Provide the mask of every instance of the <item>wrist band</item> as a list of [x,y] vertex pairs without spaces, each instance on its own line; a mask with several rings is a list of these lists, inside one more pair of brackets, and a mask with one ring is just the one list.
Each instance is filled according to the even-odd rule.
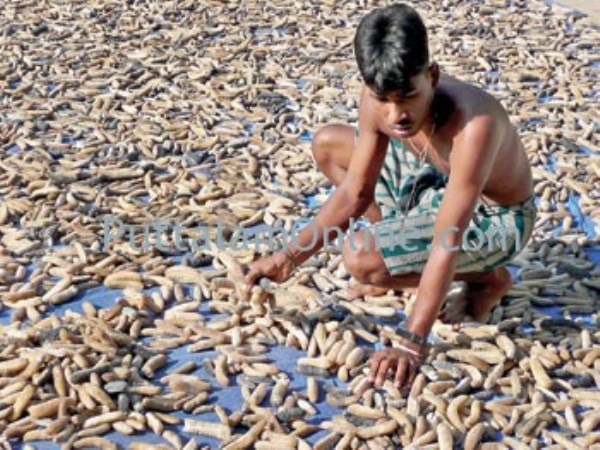
[[403,344],[398,344],[398,347],[396,348],[399,348],[408,353],[418,357],[420,358],[423,356],[422,354],[411,349],[402,345]]
[[397,326],[396,333],[400,336],[406,339],[411,342],[420,346],[427,346],[427,336],[421,336],[411,332],[405,329],[400,326]]

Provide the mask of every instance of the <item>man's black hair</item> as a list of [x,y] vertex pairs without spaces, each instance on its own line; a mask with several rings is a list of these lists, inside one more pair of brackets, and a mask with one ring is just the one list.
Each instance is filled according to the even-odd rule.
[[420,73],[429,63],[428,38],[426,27],[418,13],[412,8],[404,4],[396,4],[387,7],[374,10],[362,19],[358,27],[354,40],[355,53],[359,69],[364,81],[375,93],[379,97],[384,97],[388,94],[397,91],[404,93],[409,91],[410,78]]

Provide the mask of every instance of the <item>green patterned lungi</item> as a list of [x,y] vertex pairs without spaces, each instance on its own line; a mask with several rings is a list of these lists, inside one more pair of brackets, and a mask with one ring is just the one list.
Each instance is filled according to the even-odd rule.
[[[433,229],[448,179],[432,165],[425,163],[420,169],[418,159],[399,141],[391,139],[381,173],[376,184],[375,201],[379,206],[383,217],[382,221],[368,226],[378,248],[391,275],[422,272],[427,261],[433,237]],[[460,240],[461,244],[451,250],[459,252],[456,265],[456,273],[488,271],[507,263],[525,247],[531,236],[536,215],[534,195],[524,202],[508,206],[491,206],[481,202],[476,205],[470,224]],[[446,236],[446,242],[452,230]]]

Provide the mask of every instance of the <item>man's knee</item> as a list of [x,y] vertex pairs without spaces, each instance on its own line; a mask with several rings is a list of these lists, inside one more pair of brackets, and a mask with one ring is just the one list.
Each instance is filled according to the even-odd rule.
[[345,240],[342,254],[344,263],[349,273],[357,280],[362,283],[374,284],[381,273],[384,266],[383,260],[376,247],[373,236],[364,231],[359,231]]
[[331,149],[335,146],[339,138],[334,125],[326,125],[317,131],[314,136],[312,142],[312,152],[316,163],[320,167],[327,164],[331,153]]

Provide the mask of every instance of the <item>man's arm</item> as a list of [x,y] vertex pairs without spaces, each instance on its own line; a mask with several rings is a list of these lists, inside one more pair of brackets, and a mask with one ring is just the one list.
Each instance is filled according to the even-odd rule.
[[448,290],[454,278],[456,259],[462,243],[462,236],[470,221],[475,206],[492,169],[501,139],[501,129],[490,116],[475,117],[455,140],[450,160],[450,177],[434,228],[434,237],[430,254],[419,284],[417,300],[407,325],[408,330],[422,336],[428,335],[438,315]]
[[344,231],[349,227],[349,219],[360,217],[368,207],[373,198],[376,182],[382,167],[389,138],[379,132],[375,119],[374,102],[369,96],[367,88],[362,89],[359,114],[359,137],[344,180],[320,209],[311,223],[300,231],[291,242],[285,242],[285,249],[258,260],[250,264],[245,278],[247,294],[251,291],[252,287],[258,278],[267,277],[278,282],[283,282],[292,274],[293,266],[302,264],[321,248],[325,240],[324,233],[327,227],[332,229],[331,235],[335,233],[335,226]]
[[324,204],[316,215],[311,225],[302,229],[292,245],[291,254],[296,264],[301,264],[312,256],[323,245],[325,228],[339,227],[342,231],[346,231],[349,226],[350,219],[360,217],[367,208],[372,200],[376,182],[382,167],[389,138],[379,132],[375,120],[375,115],[373,101],[369,97],[367,88],[363,88],[361,94],[359,116],[359,135],[345,179],[336,189],[332,195]]

